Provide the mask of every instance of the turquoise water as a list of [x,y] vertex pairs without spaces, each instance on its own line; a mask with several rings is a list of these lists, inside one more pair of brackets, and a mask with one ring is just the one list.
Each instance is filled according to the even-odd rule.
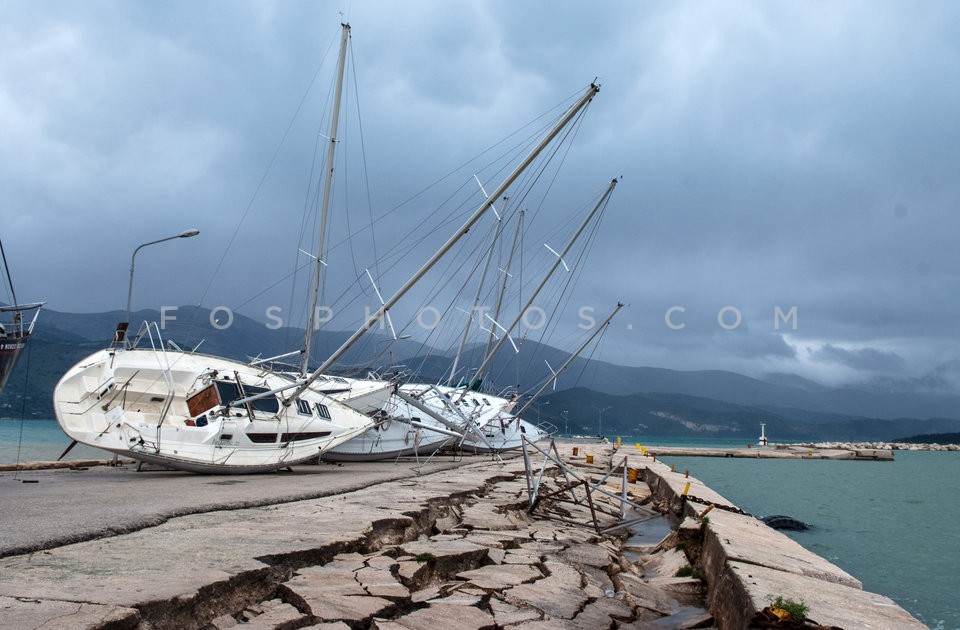
[[957,596],[957,568],[960,563],[960,504],[954,484],[960,476],[960,452],[896,451],[894,462],[870,462],[807,460],[771,460],[692,457],[662,457],[664,462],[686,470],[743,509],[757,516],[786,514],[812,525],[811,531],[783,533],[862,580],[865,590],[885,594],[933,629],[960,629],[960,600]]
[[[47,420],[33,419],[24,421],[0,418],[0,463],[7,463],[56,460],[71,441],[62,431],[55,420]],[[87,459],[107,459],[113,456],[106,451],[77,444],[64,459],[68,460]]]

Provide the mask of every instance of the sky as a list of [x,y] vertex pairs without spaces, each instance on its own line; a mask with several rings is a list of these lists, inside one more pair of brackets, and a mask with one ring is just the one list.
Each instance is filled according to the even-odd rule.
[[531,242],[562,225],[617,177],[621,179],[576,273],[557,339],[574,338],[579,307],[590,306],[598,319],[620,301],[626,303],[591,356],[616,363],[682,369],[723,369],[755,376],[784,372],[832,385],[857,385],[885,391],[960,392],[960,345],[955,331],[960,298],[955,238],[960,232],[960,125],[960,5],[953,2],[838,1],[834,2],[304,2],[34,2],[11,0],[0,4],[0,232],[20,300],[44,300],[58,312],[98,312],[125,308],[131,255],[137,245],[195,228],[201,235],[144,248],[137,256],[134,309],[186,304],[227,305],[264,322],[266,304],[292,305],[292,286],[305,287],[307,276],[270,288],[302,263],[305,201],[314,153],[325,132],[318,121],[329,96],[329,79],[317,79],[336,56],[340,21],[350,22],[354,97],[344,107],[359,113],[369,194],[330,230],[332,240],[378,218],[374,229],[351,245],[352,279],[364,254],[409,242],[411,228],[431,235],[377,274],[386,294],[414,269],[457,223],[439,221],[416,196],[446,174],[579,93],[595,78],[602,86],[564,154]]

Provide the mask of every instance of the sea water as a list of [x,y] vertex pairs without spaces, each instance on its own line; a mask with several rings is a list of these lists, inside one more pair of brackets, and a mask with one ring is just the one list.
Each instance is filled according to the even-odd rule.
[[[61,429],[56,420],[40,419],[21,420],[0,418],[0,464],[6,464],[56,460],[72,441]],[[89,459],[109,459],[113,455],[106,451],[77,444],[64,459],[68,460]]]
[[[862,581],[865,590],[886,595],[931,628],[946,630],[960,629],[960,598],[957,594],[957,569],[960,564],[960,504],[955,485],[960,476],[960,452],[894,451],[894,462],[690,457],[661,457],[665,464],[675,464],[678,470],[688,471],[742,509],[757,516],[784,514],[811,525],[810,531],[783,532],[814,553],[820,555]],[[674,445],[692,445],[682,441]]]

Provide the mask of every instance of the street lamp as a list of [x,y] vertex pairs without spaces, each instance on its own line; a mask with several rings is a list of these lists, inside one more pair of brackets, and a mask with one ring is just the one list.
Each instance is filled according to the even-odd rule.
[[196,236],[200,233],[198,229],[189,229],[177,235],[161,239],[156,240],[139,245],[134,251],[131,258],[130,275],[128,293],[128,298],[126,312],[126,322],[130,323],[132,294],[135,263],[135,258],[138,252],[143,248],[147,246],[179,238],[187,238]]
[[610,405],[599,410],[598,419],[598,436],[602,438],[602,416],[603,412],[612,408]]
[[545,405],[549,405],[550,403],[549,401],[545,401],[537,404],[537,418],[538,426],[540,423],[540,411],[541,407]]
[[562,410],[561,415],[564,419],[565,429],[564,433],[568,438],[569,436],[568,423],[568,410]]

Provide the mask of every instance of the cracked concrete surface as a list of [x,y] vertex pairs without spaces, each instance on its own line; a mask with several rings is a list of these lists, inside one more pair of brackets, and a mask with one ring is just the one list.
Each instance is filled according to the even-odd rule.
[[632,580],[644,583],[643,570],[618,556],[619,541],[604,540],[581,525],[554,522],[528,516],[522,462],[464,461],[459,466],[410,479],[384,481],[335,495],[260,506],[165,517],[161,523],[125,533],[0,559],[0,627],[132,628],[326,628],[485,628],[539,625],[546,627],[614,627],[663,616],[680,607],[666,591],[628,590],[617,577],[627,565]]

